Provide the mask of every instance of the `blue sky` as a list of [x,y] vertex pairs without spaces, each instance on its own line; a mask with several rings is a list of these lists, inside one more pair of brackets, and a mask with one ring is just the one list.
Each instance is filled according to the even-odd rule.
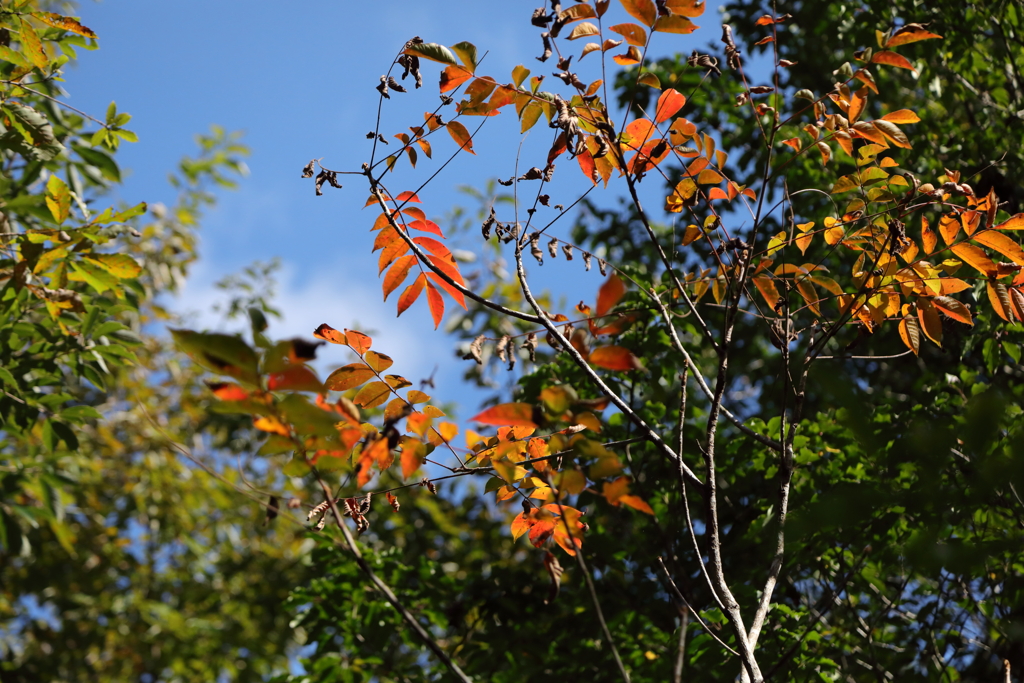
[[[112,99],[134,118],[128,127],[139,134],[140,143],[123,146],[118,159],[130,171],[119,195],[126,201],[174,201],[165,177],[182,155],[195,152],[193,136],[215,124],[245,133],[244,142],[251,147],[250,172],[238,191],[224,193],[202,225],[201,260],[176,308],[204,312],[215,295],[212,283],[254,261],[282,260],[278,303],[286,318],[271,330],[278,336],[309,335],[319,323],[376,330],[375,347],[396,358],[396,370],[415,380],[425,376],[440,363],[438,398],[458,399],[461,370],[453,359],[453,338],[433,329],[423,301],[395,320],[395,296],[383,303],[369,229],[377,213],[361,209],[368,193],[358,177],[342,180],[346,187],[315,198],[311,181],[299,179],[301,167],[313,157],[336,169],[357,170],[370,155],[365,133],[373,128],[377,104],[376,85],[405,41],[415,35],[448,45],[467,39],[488,55],[478,72],[507,81],[512,68],[520,63],[550,79],[555,60],[542,64],[533,58],[541,52],[538,30],[528,22],[534,3],[484,3],[465,0],[393,0],[365,5],[347,2],[296,3],[108,0],[80,6],[81,20],[99,34],[101,50],[81,53],[79,63],[67,76],[72,105],[101,114]],[[511,176],[519,148],[518,123],[510,111],[488,121],[474,157],[458,158],[422,195],[426,213],[437,221],[455,204],[467,202],[454,188],[465,183],[481,186],[488,177]],[[422,122],[422,113],[436,107],[438,64],[424,63],[424,88],[386,101],[383,130],[387,136]],[[593,298],[601,281],[595,270],[584,275],[578,261],[545,265],[542,283],[572,302]],[[714,1],[697,22],[705,28],[690,36],[658,34],[651,53],[688,52],[718,38],[720,21]],[[412,172],[405,161],[388,181],[396,189],[413,189],[456,148],[448,140],[435,143],[435,159]],[[553,189],[553,202],[569,203],[587,184],[568,160]],[[524,143],[521,165],[541,165],[548,131],[541,124]],[[598,77],[598,55],[590,55],[579,67],[585,82]],[[613,21],[630,20],[619,8],[613,7]],[[585,40],[567,44],[577,55]],[[342,363],[344,356],[335,352],[327,362]],[[212,325],[216,319],[205,314],[199,320]],[[602,201],[612,203],[614,193],[606,193]]]

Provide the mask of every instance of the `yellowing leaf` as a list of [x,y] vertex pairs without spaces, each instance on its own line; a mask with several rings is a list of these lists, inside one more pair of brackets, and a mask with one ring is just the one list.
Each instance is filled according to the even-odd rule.
[[391,395],[391,388],[387,383],[380,381],[376,381],[368,384],[361,389],[353,399],[353,403],[368,409],[376,407],[383,404]]
[[1002,223],[993,227],[996,230],[1024,230],[1024,213],[1018,213]]
[[88,38],[98,38],[97,34],[87,27],[84,26],[74,18],[53,13],[47,12],[40,12],[32,14],[42,22],[50,26],[81,35]]
[[619,497],[618,501],[620,505],[626,505],[649,515],[654,516],[654,511],[644,500],[637,496],[633,495],[623,495]]
[[911,145],[905,133],[896,126],[895,124],[883,119],[880,119],[873,122],[873,125],[879,130],[896,146],[909,149]]
[[941,38],[942,36],[930,32],[916,25],[909,25],[901,28],[894,33],[885,43],[885,47],[895,47],[906,44],[923,40]]
[[960,243],[950,247],[951,251],[958,257],[979,271],[990,277],[995,276],[997,269],[996,265],[985,253],[982,249],[965,243]]
[[622,66],[628,66],[641,63],[642,59],[641,54],[636,46],[630,46],[625,55],[617,55],[613,56],[613,61]]
[[1013,322],[1012,303],[1010,300],[1009,293],[1005,285],[1001,283],[990,281],[986,283],[988,297],[994,311],[1002,318],[1008,322]]
[[[568,40],[575,40],[582,37],[600,35],[600,32],[597,26],[589,22],[585,22],[573,28],[573,29],[567,37]],[[599,45],[594,44],[596,49],[600,49]],[[584,54],[590,50],[584,49]]]
[[373,351],[368,351],[365,355],[365,361],[372,371],[383,372],[389,368],[393,363],[393,359],[384,354]]
[[253,425],[259,430],[287,437],[290,435],[289,428],[274,416],[262,416],[255,419]]
[[326,324],[321,324],[313,333],[314,337],[336,344],[347,345],[348,343],[345,334],[333,328]]
[[917,319],[911,316],[906,316],[899,322],[899,333],[901,338],[905,345],[917,355],[919,354],[920,342],[920,330]]

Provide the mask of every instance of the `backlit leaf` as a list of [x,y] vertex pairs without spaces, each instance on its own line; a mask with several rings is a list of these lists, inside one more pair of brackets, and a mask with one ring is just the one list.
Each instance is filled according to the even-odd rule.
[[387,370],[394,363],[393,359],[386,355],[373,351],[368,351],[365,355],[364,359],[367,365],[373,370],[379,373]]
[[958,257],[979,271],[990,277],[995,276],[997,269],[996,265],[985,253],[982,249],[966,243],[960,243],[950,247],[951,251]]
[[476,155],[473,150],[472,139],[468,131],[463,124],[457,121],[452,121],[447,124],[447,129],[452,138],[461,148],[470,153]]
[[614,371],[630,371],[644,368],[638,358],[627,349],[614,345],[595,348],[590,354],[588,359],[591,364],[606,369]]
[[267,388],[271,391],[278,391],[287,390],[296,391],[319,392],[323,391],[323,385],[312,370],[304,365],[292,364],[281,371],[269,375],[267,379]]
[[421,293],[426,282],[425,274],[421,273],[412,284],[407,287],[400,296],[398,301],[397,308],[399,316],[412,305]]
[[882,64],[915,71],[913,65],[903,56],[891,51],[879,51],[872,56],[871,63]]
[[881,120],[887,121],[896,124],[910,124],[917,123],[921,120],[913,111],[906,109],[901,109],[885,115]]
[[919,354],[920,344],[920,330],[917,319],[911,316],[906,316],[899,322],[899,333],[902,340],[907,347],[914,352],[915,355]]
[[78,22],[75,18],[70,17],[48,12],[37,12],[32,15],[42,22],[50,26],[81,35],[88,38],[98,38],[97,34],[87,27]]
[[889,140],[893,142],[896,146],[909,149],[911,145],[905,133],[896,126],[895,124],[883,119],[880,119],[873,122],[873,125],[883,133]]
[[621,300],[625,292],[625,286],[616,273],[612,273],[599,289],[595,313],[597,317],[602,317]]
[[662,16],[657,19],[652,30],[658,32],[677,34],[689,34],[699,28],[688,19],[682,16]]
[[942,333],[942,329],[941,320],[937,311],[930,299],[922,298],[917,301],[918,313],[918,317],[921,324],[921,328],[926,337],[941,347]]
[[574,27],[567,37],[568,40],[575,40],[582,37],[600,35],[600,32],[597,26],[589,22],[585,22]]
[[446,64],[457,64],[455,56],[448,48],[442,45],[434,43],[422,43],[412,45],[403,51],[403,53]]
[[630,15],[639,20],[646,26],[650,26],[654,24],[658,16],[656,7],[653,0],[621,0],[623,7]]
[[439,327],[440,323],[443,319],[444,311],[444,305],[443,298],[437,288],[428,279],[426,282],[427,300],[430,311],[435,324],[435,330]]
[[973,234],[972,239],[993,249],[1017,264],[1024,265],[1024,250],[1010,237],[995,231],[988,230]]
[[325,388],[335,391],[344,391],[359,386],[375,377],[375,373],[363,363],[353,363],[337,369],[328,376],[324,383]]
[[345,328],[345,333],[348,346],[361,355],[365,353],[370,349],[372,342],[372,338],[359,332]]
[[380,381],[376,381],[365,385],[356,395],[352,400],[356,405],[369,409],[382,405],[391,396],[391,388],[387,383]]
[[644,28],[636,24],[630,23],[618,24],[609,27],[610,31],[617,33],[623,36],[628,44],[642,47],[646,45],[647,39],[647,34]]
[[49,61],[39,35],[31,25],[26,21],[22,19],[19,33],[21,41],[23,54],[31,61],[33,65],[41,70],[45,70],[48,65]]
[[1002,223],[993,227],[996,230],[1024,230],[1024,213],[1018,213]]
[[470,421],[499,426],[518,426],[537,427],[532,419],[533,413],[533,408],[530,404],[522,403],[505,403],[487,409],[471,418]]
[[969,310],[962,302],[947,296],[936,296],[931,299],[936,308],[955,320],[969,325],[973,325],[973,320]]
[[1002,318],[1008,322],[1013,322],[1013,310],[1008,291],[1006,286],[1002,283],[990,281],[986,283],[988,297],[994,311]]
[[686,103],[686,97],[674,89],[666,89],[659,97],[655,112],[655,122],[661,123],[673,117]]
[[96,265],[112,275],[120,279],[127,279],[134,278],[140,275],[142,271],[142,267],[131,257],[126,254],[91,254],[83,258]]
[[932,33],[918,26],[905,26],[895,32],[885,43],[885,47],[894,47],[923,40],[941,38],[942,36]]
[[390,294],[405,280],[411,268],[417,261],[417,256],[413,254],[401,257],[392,264],[384,278],[382,287],[385,302]]
[[321,324],[313,333],[314,337],[336,344],[348,345],[347,339],[344,333],[337,330],[326,324]]

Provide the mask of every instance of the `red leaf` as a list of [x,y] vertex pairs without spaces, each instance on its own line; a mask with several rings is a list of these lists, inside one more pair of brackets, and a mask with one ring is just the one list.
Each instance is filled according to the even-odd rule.
[[537,427],[532,419],[533,408],[530,404],[522,403],[506,403],[492,407],[469,419],[474,422],[499,426],[520,426]]
[[657,103],[655,119],[657,123],[663,122],[673,117],[686,103],[686,97],[674,89],[667,89],[660,95]]
[[613,371],[625,371],[642,369],[639,359],[628,350],[622,347],[614,345],[599,347],[591,352],[588,360],[592,364]]
[[397,310],[399,316],[412,305],[419,296],[426,281],[425,275],[421,273],[412,284],[405,289],[398,300]]
[[417,261],[416,255],[412,254],[400,258],[392,264],[384,278],[382,288],[385,302],[388,297],[407,277],[410,269]]
[[602,317],[621,300],[625,292],[625,287],[621,280],[616,273],[612,274],[601,287],[598,294],[596,308],[596,317]]
[[314,337],[336,344],[348,345],[348,341],[345,334],[333,328],[326,324],[321,324],[313,333]]
[[472,73],[468,71],[463,67],[455,65],[450,65],[443,70],[440,77],[440,92],[443,93],[457,88],[463,83],[473,77]]
[[435,330],[439,327],[440,323],[443,319],[444,311],[444,302],[440,292],[429,280],[426,280],[427,299],[431,314],[435,324]]
[[596,171],[596,166],[592,155],[589,150],[585,150],[583,153],[577,156],[577,160],[582,171],[587,178],[596,186],[599,177]]
[[413,476],[418,469],[422,466],[426,456],[426,449],[424,444],[417,439],[409,438],[405,438],[402,445],[400,460],[403,476],[403,478],[408,479]]
[[456,121],[452,121],[447,124],[447,130],[455,142],[463,149],[475,155],[472,146],[472,139],[467,129],[460,123]]

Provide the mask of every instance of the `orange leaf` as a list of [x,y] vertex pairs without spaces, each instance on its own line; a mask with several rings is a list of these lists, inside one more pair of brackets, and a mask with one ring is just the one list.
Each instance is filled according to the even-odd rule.
[[937,345],[941,347],[942,331],[941,320],[935,307],[929,299],[923,298],[918,300],[917,304],[918,308],[918,315],[921,325],[922,330],[926,336]]
[[977,270],[989,277],[994,277],[998,269],[994,262],[988,257],[982,249],[965,243],[960,243],[950,247],[951,251],[962,260],[966,262]]
[[401,204],[412,202],[415,203],[422,203],[421,201],[415,193],[411,191],[404,191],[395,196],[395,201]]
[[472,139],[468,131],[465,126],[457,121],[450,121],[447,125],[447,130],[455,142],[463,149],[475,155],[472,144]]
[[623,504],[650,515],[654,517],[654,510],[641,498],[634,495],[624,495],[619,498],[619,503]]
[[330,374],[325,381],[324,386],[328,389],[334,391],[345,391],[360,385],[376,376],[375,373],[363,363],[353,363],[337,369]]
[[413,242],[420,246],[428,252],[444,259],[455,260],[450,251],[443,243],[428,237],[419,236],[413,239]]
[[935,34],[916,26],[905,26],[894,33],[885,44],[885,47],[894,47],[923,40],[941,38],[942,36]]
[[960,322],[973,326],[973,320],[969,310],[966,305],[957,300],[947,296],[934,296],[932,301],[936,308],[951,318]]
[[405,289],[399,298],[397,308],[399,316],[412,305],[419,296],[423,289],[426,279],[425,274],[421,273],[414,282]]
[[428,220],[416,220],[409,223],[408,227],[413,229],[438,235],[439,236],[444,237],[439,227],[436,223]]
[[336,344],[348,345],[348,341],[345,334],[333,328],[326,324],[321,324],[314,332],[314,337]]
[[930,228],[926,217],[922,217],[922,244],[926,253],[931,254],[934,250],[937,243],[937,237],[935,231]]
[[428,305],[435,324],[435,331],[439,326],[440,322],[443,320],[444,310],[444,302],[440,292],[429,280],[425,280],[426,284],[427,296]]
[[353,399],[353,403],[368,409],[376,407],[384,403],[390,395],[391,388],[386,382],[376,381],[363,386]]
[[401,257],[392,264],[384,278],[382,287],[385,301],[388,297],[406,278],[411,268],[417,261],[416,255],[412,254]]
[[623,7],[630,15],[639,20],[646,26],[650,26],[654,24],[658,16],[656,6],[652,0],[621,0]]
[[456,65],[450,65],[443,70],[440,77],[440,92],[444,93],[455,89],[463,83],[473,77],[472,73],[468,71],[463,67]]
[[959,217],[955,214],[945,214],[940,218],[939,227],[939,232],[942,236],[946,244],[949,245],[953,243],[962,226]]
[[895,124],[909,124],[916,123],[920,121],[919,117],[913,111],[906,109],[902,109],[890,113],[883,116],[881,120],[888,121]]
[[1019,289],[1015,287],[1011,287],[1009,290],[1011,305],[1016,316],[1020,322],[1024,322],[1024,293]]
[[1005,285],[1001,283],[990,281],[986,283],[988,296],[990,303],[997,314],[1002,318],[1008,322],[1013,322],[1013,306],[1007,289]]
[[625,292],[625,286],[616,273],[612,273],[599,290],[595,312],[597,317],[602,317],[621,300]]
[[583,173],[595,186],[598,181],[599,175],[596,170],[596,164],[594,158],[589,150],[584,150],[583,153],[577,156],[577,161]]
[[1024,213],[1018,213],[1006,221],[998,225],[994,226],[994,230],[1024,230]]
[[636,46],[630,46],[628,49],[626,54],[613,56],[613,61],[622,66],[627,66],[640,63],[642,59],[642,56]]
[[426,455],[426,448],[424,444],[416,439],[404,437],[401,450],[400,461],[404,480],[413,476],[418,469],[423,465]]
[[847,116],[851,124],[858,120],[867,103],[867,96],[868,88],[862,87],[852,95]]
[[464,281],[454,261],[449,259],[441,258],[432,255],[428,255],[428,261],[442,271],[457,283],[464,286]]
[[688,34],[700,28],[684,16],[662,16],[657,19],[652,29],[653,31],[677,34]]
[[899,324],[899,333],[901,338],[905,345],[917,355],[919,354],[920,342],[920,330],[917,319],[908,315],[902,319]]
[[267,387],[270,391],[277,391],[286,390],[319,392],[323,391],[323,386],[313,371],[304,365],[294,364],[288,366],[280,372],[270,374],[268,378]]
[[672,14],[687,17],[697,17],[701,16],[706,8],[705,0],[665,0],[665,6]]
[[378,263],[379,269],[379,274],[384,272],[383,271],[397,259],[406,253],[409,249],[408,243],[399,238],[394,240],[387,244],[381,252]]
[[522,403],[505,403],[487,409],[470,419],[470,421],[499,426],[520,426],[537,427],[532,419],[533,408],[530,404]]
[[610,31],[617,33],[623,36],[628,44],[642,47],[646,45],[647,39],[647,34],[644,28],[632,23],[614,25],[609,27]]
[[524,513],[520,513],[513,521],[511,525],[511,532],[515,541],[530,529],[532,525],[532,520],[526,517]]
[[463,293],[444,280],[438,275],[435,273],[431,272],[427,274],[428,279],[434,282],[439,287],[449,294],[463,309],[467,309]]
[[907,69],[912,71],[916,71],[910,62],[903,56],[891,51],[881,51],[872,55],[871,63],[882,64]]
[[755,285],[764,298],[770,308],[774,309],[776,304],[780,298],[779,294],[773,280],[769,277],[764,275],[754,276],[753,281]]
[[217,399],[224,401],[242,401],[247,399],[251,394],[239,385],[231,383],[214,382],[207,385]]
[[368,336],[353,330],[348,330],[346,327],[345,332],[347,343],[356,353],[361,355],[370,349],[373,340]]
[[673,117],[686,103],[686,97],[674,89],[667,89],[659,97],[656,108],[655,121],[661,123]]
[[637,357],[628,350],[622,347],[614,345],[610,345],[596,348],[591,352],[588,360],[592,364],[613,371],[625,371],[643,369],[642,365]]
[[1024,265],[1024,251],[1017,242],[1002,233],[991,231],[984,231],[971,236],[974,240],[983,244],[993,249],[1017,264]]
[[290,436],[288,428],[275,417],[271,416],[262,416],[254,419],[254,427],[262,431],[273,433],[286,437]]

